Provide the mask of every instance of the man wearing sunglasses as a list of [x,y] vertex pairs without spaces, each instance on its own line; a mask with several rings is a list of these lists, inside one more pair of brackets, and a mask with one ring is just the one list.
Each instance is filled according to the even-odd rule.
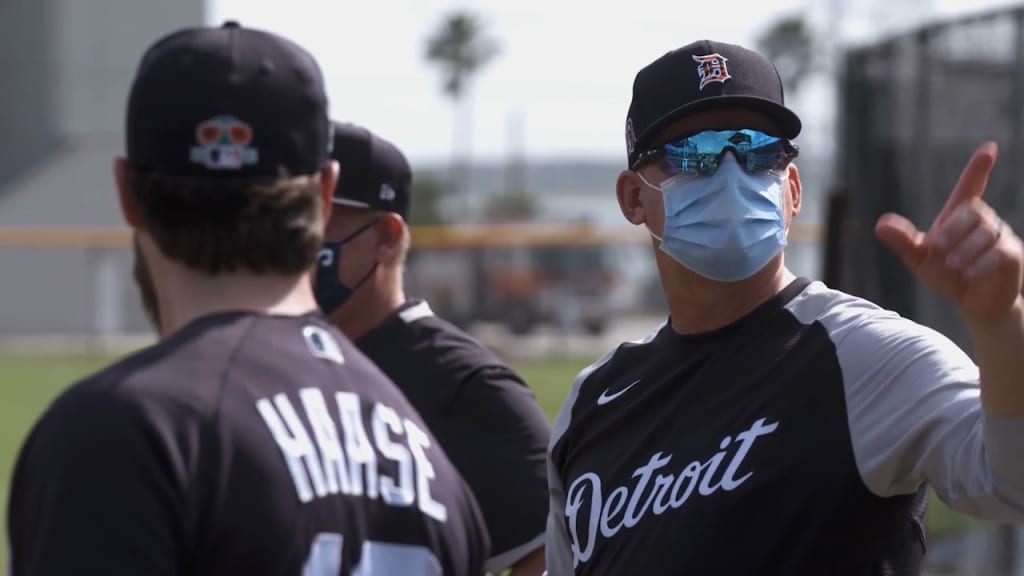
[[867,302],[788,272],[782,259],[789,226],[800,210],[802,189],[792,140],[800,133],[800,119],[784,105],[782,85],[774,65],[762,55],[734,45],[702,40],[666,54],[637,73],[626,125],[628,168],[617,178],[617,199],[627,221],[648,228],[671,317],[645,340],[623,344],[580,373],[555,423],[549,454],[550,512],[547,547],[549,574],[812,574],[849,575],[919,574],[925,547],[923,521],[929,484],[954,509],[996,522],[1024,522],[1024,305],[1021,300],[1022,243],[980,199],[995,156],[994,146],[984,145],[972,158],[944,210],[926,235],[897,214],[881,217],[876,232],[928,286],[952,298],[970,329],[980,367],[944,336]]

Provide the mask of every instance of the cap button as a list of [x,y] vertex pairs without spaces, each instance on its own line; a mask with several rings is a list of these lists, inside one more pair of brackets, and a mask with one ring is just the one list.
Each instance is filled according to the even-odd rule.
[[228,20],[223,23],[222,28],[240,28],[240,25],[238,21],[232,20]]

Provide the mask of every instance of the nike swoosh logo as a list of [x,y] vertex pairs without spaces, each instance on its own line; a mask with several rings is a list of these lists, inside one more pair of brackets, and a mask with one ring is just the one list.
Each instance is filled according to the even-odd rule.
[[597,405],[604,405],[614,400],[623,394],[635,385],[639,383],[641,379],[638,379],[633,382],[619,391],[609,394],[609,390],[605,390],[599,397],[597,400]]

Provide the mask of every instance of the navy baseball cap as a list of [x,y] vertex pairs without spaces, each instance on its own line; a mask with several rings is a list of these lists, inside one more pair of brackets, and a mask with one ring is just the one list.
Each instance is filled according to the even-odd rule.
[[410,204],[412,174],[410,165],[403,153],[392,143],[356,124],[335,122],[333,126],[333,148],[330,156],[339,162],[340,172],[333,198],[335,204],[366,208],[396,213],[407,220]]
[[634,80],[631,104],[627,113],[626,136],[628,166],[632,167],[641,153],[654,144],[653,140],[661,130],[684,115],[715,107],[731,106],[748,108],[762,112],[774,121],[782,132],[779,136],[789,139],[795,139],[801,131],[801,121],[795,113],[785,106],[783,84],[774,64],[762,54],[737,45],[707,40],[701,40],[669,52],[640,70]]
[[239,177],[272,177],[308,175],[318,172],[328,160],[331,141],[327,99],[322,74],[313,56],[292,41],[268,32],[240,27],[235,21],[220,26],[182,29],[158,40],[143,55],[129,93],[126,123],[126,153],[129,164],[138,169],[158,171],[168,174]]

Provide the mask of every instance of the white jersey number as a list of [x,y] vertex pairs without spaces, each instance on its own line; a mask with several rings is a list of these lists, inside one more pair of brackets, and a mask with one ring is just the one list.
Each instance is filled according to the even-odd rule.
[[[374,541],[363,541],[360,562],[352,569],[351,576],[379,576],[397,574],[412,576],[443,576],[439,561],[430,549],[420,546],[386,543]],[[315,538],[303,570],[303,576],[341,576],[341,563],[343,544],[343,535],[335,533],[321,533]]]

